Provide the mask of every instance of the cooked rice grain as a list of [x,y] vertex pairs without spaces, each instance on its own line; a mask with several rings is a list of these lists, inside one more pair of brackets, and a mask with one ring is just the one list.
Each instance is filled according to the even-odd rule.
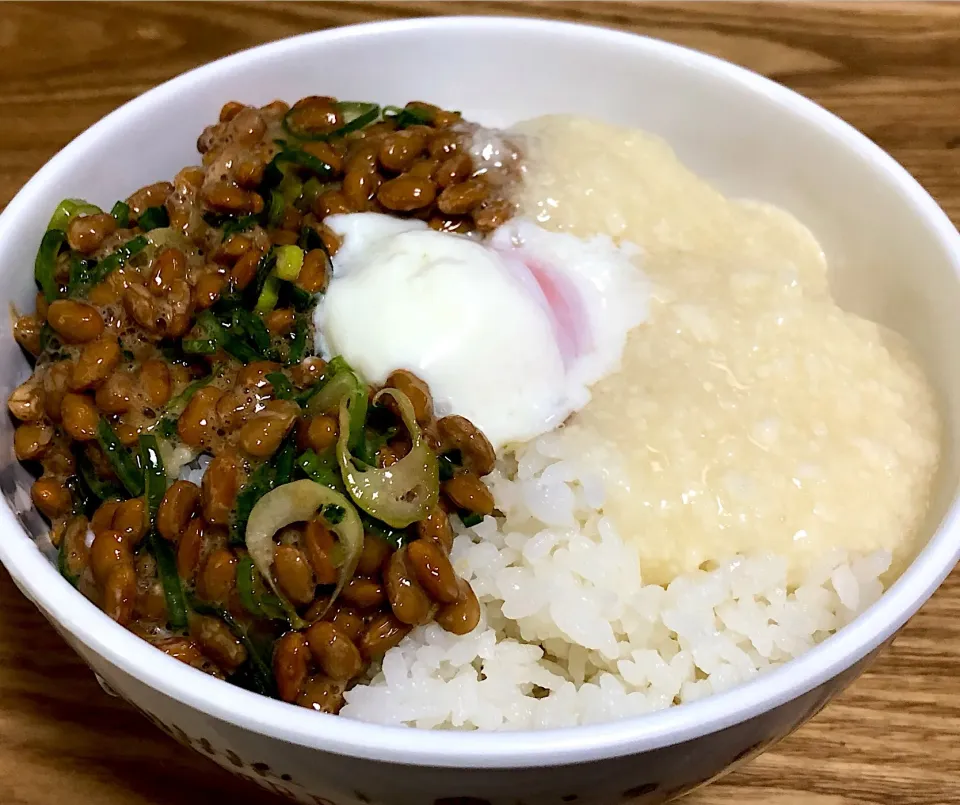
[[458,572],[471,583],[484,608],[480,625],[471,634],[458,638],[434,624],[418,628],[383,658],[381,670],[368,683],[348,691],[342,715],[366,721],[430,728],[485,729],[538,729],[602,722],[654,711],[721,691],[796,657],[840,628],[882,595],[880,576],[891,564],[887,551],[852,557],[835,550],[809,571],[800,587],[787,589],[787,559],[772,555],[736,556],[707,569],[677,577],[667,588],[642,583],[637,552],[602,514],[604,484],[601,477],[578,459],[583,453],[560,433],[545,435],[502,462],[488,480],[504,518],[488,517],[472,529],[459,529],[451,557]]

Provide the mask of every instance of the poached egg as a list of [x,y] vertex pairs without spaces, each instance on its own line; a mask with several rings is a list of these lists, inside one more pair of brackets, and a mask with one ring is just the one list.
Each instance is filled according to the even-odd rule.
[[485,241],[432,230],[424,222],[367,212],[330,216],[323,221],[344,240],[333,259],[333,277],[315,312],[318,351],[327,357],[340,354],[370,383],[383,383],[392,371],[407,368],[429,384],[439,416],[458,413],[476,424],[497,449],[551,431],[590,400],[589,386],[618,368],[628,332],[646,319],[650,291],[638,265],[639,248],[600,235],[585,241],[571,234],[548,232],[529,220],[516,218],[499,228]]

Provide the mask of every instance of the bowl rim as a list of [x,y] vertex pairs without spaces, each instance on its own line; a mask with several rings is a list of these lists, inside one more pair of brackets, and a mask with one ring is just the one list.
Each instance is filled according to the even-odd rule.
[[[891,637],[936,589],[960,558],[960,500],[955,496],[940,525],[911,565],[874,605],[838,633],[796,659],[728,691],[654,713],[602,724],[538,731],[494,732],[435,731],[378,725],[312,712],[231,686],[161,653],[110,619],[68,584],[35,546],[5,497],[0,512],[0,547],[0,558],[19,587],[47,616],[117,668],[146,685],[206,715],[250,731],[301,746],[352,757],[428,767],[519,768],[555,766],[625,756],[684,742],[746,721],[806,693],[848,669]],[[514,33],[549,33],[614,46],[640,48],[723,78],[809,120],[851,148],[896,186],[950,256],[955,274],[960,282],[960,234],[926,191],[898,163],[865,136],[812,101],[749,70],[689,48],[627,32],[583,24],[523,17],[451,16],[372,22],[306,33],[240,51],[177,76],[122,105],[78,136],[42,167],[14,197],[0,216],[0,242],[17,236],[16,219],[28,214],[40,187],[52,179],[103,132],[124,126],[199,79],[213,78],[253,59],[351,39],[385,36],[421,29],[468,35],[479,28]]]

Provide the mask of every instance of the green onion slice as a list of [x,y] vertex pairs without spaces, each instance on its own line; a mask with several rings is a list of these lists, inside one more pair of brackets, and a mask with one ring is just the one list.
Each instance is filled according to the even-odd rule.
[[47,227],[48,230],[55,229],[66,231],[71,220],[80,215],[87,215],[102,214],[102,209],[82,199],[68,199],[61,200],[55,210]]
[[278,303],[280,290],[280,282],[278,278],[275,274],[271,274],[266,279],[263,286],[254,308],[257,313],[266,313],[272,311]]
[[283,118],[283,128],[292,136],[302,140],[321,141],[344,136],[354,131],[359,130],[376,121],[380,118],[380,107],[376,104],[367,102],[345,101],[337,101],[334,105],[341,113],[344,123],[341,127],[329,132],[321,133],[312,133],[299,128],[296,123],[296,116],[300,110],[292,107]]
[[70,570],[69,556],[67,546],[67,540],[65,536],[62,536],[57,555],[57,568],[61,575],[74,587],[78,587],[79,578]]
[[104,281],[111,272],[125,265],[128,260],[145,249],[151,243],[145,236],[137,236],[118,248],[100,262],[89,265],[80,264],[80,270],[72,273],[69,291],[70,296],[82,293],[85,289]]
[[182,584],[177,572],[176,561],[172,546],[153,530],[148,537],[150,550],[157,562],[158,573],[164,590],[167,612],[168,623],[173,630],[181,630],[187,627],[187,611]]
[[120,441],[115,432],[106,419],[101,418],[98,424],[97,433],[97,440],[104,451],[116,475],[132,497],[138,497],[144,493],[143,477],[134,457]]
[[324,186],[317,177],[310,177],[303,185],[302,192],[300,197],[298,206],[305,210],[309,210],[317,196],[322,192]]
[[474,512],[460,511],[458,515],[464,527],[472,527],[483,521],[484,517],[480,514]]
[[122,201],[117,201],[112,208],[110,213],[116,221],[118,228],[127,228],[129,224],[130,210],[129,205]]
[[44,233],[35,261],[35,280],[47,301],[51,302],[57,299],[59,295],[59,290],[56,280],[57,258],[66,239],[66,233],[60,229],[49,229]]
[[246,231],[254,227],[258,222],[257,216],[253,215],[245,215],[238,217],[230,217],[222,223],[222,230],[223,241],[233,234]]
[[[340,432],[337,444],[337,456],[346,488],[356,505],[365,512],[395,528],[404,528],[427,516],[437,504],[439,496],[439,470],[437,457],[425,442],[411,403],[405,394],[395,389],[382,389],[374,399],[374,403],[384,396],[391,396],[400,408],[402,419],[412,441],[411,451],[398,462],[386,468],[361,471],[357,469],[349,444],[356,423],[355,414],[346,401],[340,403]],[[362,424],[359,437],[363,438]]]
[[147,434],[139,436],[140,461],[144,475],[144,494],[146,499],[148,523],[152,526],[161,502],[166,491],[167,478],[157,439],[154,435]]
[[286,148],[275,155],[265,172],[269,185],[271,177],[275,184],[282,183],[284,175],[281,166],[285,164],[292,164],[305,169],[321,179],[332,179],[335,175],[334,168],[323,160],[301,149],[295,148]]
[[[269,663],[269,656],[263,656],[263,650],[253,638],[244,626],[226,609],[199,601],[194,596],[190,595],[186,598],[190,608],[199,615],[220,618],[239,641],[244,645],[248,654],[248,661],[252,674],[255,691],[265,696],[271,697],[275,696],[275,683]],[[230,679],[235,680],[236,674]]]
[[[181,343],[182,351],[189,354],[211,355],[216,353],[223,345],[226,338],[226,334],[222,326],[215,316],[208,311],[204,311],[198,316],[190,333],[191,338],[184,338]],[[199,387],[200,380],[191,386],[197,386],[190,393],[190,397]],[[185,391],[189,391],[190,387]]]
[[297,458],[297,466],[312,480],[337,491],[345,491],[337,460],[335,449],[332,448],[319,455],[311,449],[307,450]]
[[243,292],[243,296],[247,307],[253,307],[259,298],[267,279],[271,274],[276,264],[276,248],[270,248],[259,260],[254,278]]
[[275,272],[280,279],[292,282],[297,279],[302,268],[304,257],[304,253],[302,249],[294,245],[280,246],[276,249],[277,257]]
[[138,226],[145,232],[160,228],[168,227],[170,222],[168,213],[165,207],[162,205],[148,208],[141,213],[138,219]]
[[282,372],[272,372],[265,375],[265,378],[271,385],[273,389],[273,396],[279,399],[293,399],[295,395],[294,388],[290,380]]
[[432,125],[435,116],[426,110],[417,108],[389,106],[384,108],[384,118],[393,120],[398,129],[403,129],[413,125]]
[[102,480],[97,474],[93,465],[86,453],[82,450],[76,450],[74,454],[80,477],[92,494],[101,501],[112,499],[119,499],[123,497],[120,489],[114,484],[109,481]]
[[255,617],[276,620],[286,620],[286,615],[279,599],[275,596],[263,589],[262,578],[250,556],[245,554],[238,560],[236,579],[238,595],[241,603],[248,612]]
[[295,365],[301,361],[306,351],[308,331],[308,324],[309,318],[305,315],[300,315],[296,317],[293,338],[290,343],[289,351],[287,359],[285,363],[288,365]]
[[243,544],[249,516],[258,501],[269,491],[290,481],[294,465],[295,451],[295,435],[291,434],[274,456],[262,463],[256,468],[242,488],[237,496],[231,530],[231,544]]
[[183,589],[178,573],[172,546],[157,533],[154,527],[154,523],[158,509],[166,491],[167,477],[157,440],[154,435],[148,434],[139,436],[140,460],[143,471],[143,483],[149,528],[147,544],[157,563],[158,574],[164,590],[168,622],[172,629],[179,630],[187,627],[187,609]]
[[169,416],[178,417],[195,394],[198,391],[215,379],[219,377],[222,372],[222,367],[219,366],[214,368],[211,374],[192,382],[178,395],[169,400],[164,410],[165,415]]
[[312,415],[331,414],[339,411],[342,400],[351,400],[362,391],[362,384],[352,370],[336,372],[318,391],[309,398],[306,407],[307,412]]
[[239,333],[246,335],[256,349],[264,353],[270,348],[270,337],[262,318],[247,310],[241,309],[235,309],[231,316],[231,327]]
[[342,509],[343,517],[336,523],[328,523],[338,539],[339,550],[335,563],[338,570],[338,581],[327,607],[334,602],[346,584],[353,575],[363,547],[364,533],[361,521],[353,505],[341,494],[312,480],[304,479],[282,485],[264,495],[257,503],[250,514],[246,531],[246,546],[254,563],[282,602],[294,628],[301,628],[295,621],[303,622],[278,588],[272,574],[275,546],[273,536],[277,531],[293,523],[313,519],[325,506],[334,505]]

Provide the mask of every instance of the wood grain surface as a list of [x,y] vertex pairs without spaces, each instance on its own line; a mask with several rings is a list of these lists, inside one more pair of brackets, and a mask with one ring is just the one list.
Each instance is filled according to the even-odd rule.
[[[187,69],[242,48],[302,32],[369,20],[441,14],[484,13],[552,17],[609,26],[654,36],[715,54],[767,75],[803,93],[843,117],[894,155],[937,199],[956,222],[960,221],[960,4],[908,2],[882,4],[479,2],[376,2],[271,4],[195,3],[0,4],[0,205],[5,205],[36,170],[75,135],[130,98]],[[742,769],[684,801],[694,805],[832,805],[960,803],[960,575],[953,575],[870,672],[805,728]],[[216,802],[273,804],[272,799],[169,740],[122,703],[102,693],[91,674],[13,586],[0,569],[0,802],[4,805],[197,805]]]

